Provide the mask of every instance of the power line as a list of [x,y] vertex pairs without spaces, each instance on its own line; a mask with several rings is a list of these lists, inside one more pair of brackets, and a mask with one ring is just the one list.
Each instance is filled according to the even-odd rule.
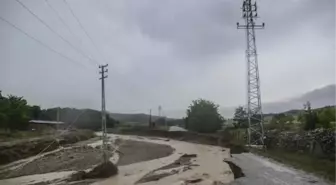
[[17,2],[32,15],[40,22],[44,25],[52,32],[55,34],[61,39],[65,42],[75,50],[90,61],[95,62],[93,63],[100,64],[89,57],[81,51],[74,46],[67,40],[55,31],[44,21],[39,17],[25,5],[19,0],[16,0],[16,2]]
[[66,4],[74,18],[75,18],[77,22],[87,37],[88,37],[92,44],[102,57],[103,57],[102,52],[100,52],[100,51],[95,43],[86,30],[82,24],[79,19],[75,14],[73,10],[69,4],[68,4],[66,0],[63,0],[65,4]]
[[77,39],[80,43],[81,44],[83,43],[81,39],[79,38],[78,37],[71,29],[70,27],[66,22],[61,16],[59,13],[52,5],[49,1],[50,0],[45,0],[46,3],[49,7],[57,16],[60,22],[62,22],[62,24],[66,27],[69,32],[70,33],[71,33],[73,37]]
[[73,33],[68,25],[60,15],[56,9],[49,3],[49,0],[45,0],[46,3],[49,7],[57,16],[60,22],[62,22],[62,24],[66,27],[70,34],[71,33],[73,36],[74,37],[75,37],[77,36]]
[[30,35],[26,32],[20,28],[13,24],[7,20],[0,16],[0,19],[11,26],[12,27],[19,31],[25,35],[41,45],[51,51],[68,60],[72,62],[82,66],[86,68],[87,68],[86,66],[81,63],[76,61],[61,53],[57,51],[41,41],[34,37]]
[[[29,160],[25,162],[9,173],[6,177],[7,178],[15,172],[19,170],[22,170],[23,167],[32,162],[36,159],[39,159],[35,157],[38,157],[43,153],[53,144],[57,141],[57,140],[55,136],[53,136],[54,140],[46,147],[33,157]],[[71,129],[71,127],[76,121],[77,123],[78,118],[84,113],[87,111],[85,110],[81,110],[83,111],[79,114],[77,116],[67,127],[66,129],[62,131],[59,135],[61,136],[62,135]]]

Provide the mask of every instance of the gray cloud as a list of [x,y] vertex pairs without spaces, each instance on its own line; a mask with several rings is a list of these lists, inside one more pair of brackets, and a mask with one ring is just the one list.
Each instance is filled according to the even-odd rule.
[[[43,0],[27,1],[21,0],[56,31],[76,46],[101,63],[109,63],[109,77],[106,82],[107,106],[108,110],[116,112],[145,112],[162,104],[164,111],[171,116],[176,116],[195,98],[206,98],[214,101],[224,107],[245,104],[245,61],[244,57],[245,43],[244,30],[236,30],[236,22],[241,21],[240,1],[232,0],[218,0],[206,1],[200,0],[172,1],[158,0],[131,0],[119,1],[67,0],[98,48],[93,45],[81,29],[63,1],[49,0],[53,7],[59,12],[76,36],[73,37]],[[326,84],[334,83],[335,63],[335,0],[317,0],[258,0],[259,8],[260,22],[266,22],[266,29],[257,32],[262,94],[264,102],[276,101],[296,95]],[[47,107],[60,106],[100,108],[100,85],[97,66],[75,51],[51,32],[13,0],[2,0],[0,4],[0,16],[5,18],[56,50],[81,63],[80,65],[71,62],[46,49],[0,20],[0,89],[5,92],[24,96],[31,102]]]
[[220,0],[208,1],[183,1],[183,2],[175,0],[171,1],[148,1],[135,3],[132,0],[132,13],[136,19],[136,23],[144,35],[157,40],[170,43],[174,45],[174,51],[178,54],[187,58],[190,57],[193,59],[201,57],[202,58],[219,53],[228,52],[234,50],[237,43],[235,36],[239,35],[235,29],[235,24],[236,20],[232,19],[233,15],[239,14],[233,7],[238,4],[233,1],[224,1]]

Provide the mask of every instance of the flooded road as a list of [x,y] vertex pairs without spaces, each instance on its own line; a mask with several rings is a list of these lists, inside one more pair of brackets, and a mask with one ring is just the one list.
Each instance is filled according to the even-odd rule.
[[[108,134],[110,142],[114,143],[117,139],[126,141],[129,140],[143,142],[144,145],[151,143],[170,146],[174,149],[173,153],[166,157],[119,166],[119,174],[113,177],[102,180],[99,180],[92,184],[99,185],[108,185],[112,184],[119,185],[129,185],[137,183],[141,179],[146,176],[151,175],[155,177],[155,180],[148,179],[141,184],[146,185],[161,184],[159,185],[185,184],[188,182],[197,181],[195,184],[203,185],[224,183],[228,183],[234,181],[234,176],[228,164],[223,160],[230,158],[230,154],[229,149],[225,149],[221,147],[197,144],[160,138],[156,138]],[[8,179],[0,180],[0,184],[12,185],[27,184],[34,184],[38,183],[45,184],[50,184],[50,182],[64,185],[68,183],[64,180],[74,171],[62,171],[43,174],[30,175]],[[183,163],[176,165],[176,161],[186,154],[194,156],[187,163]],[[111,159],[115,165],[122,156],[117,151]],[[102,144],[101,140],[96,142],[88,143],[89,146],[96,147]]]
[[[234,180],[232,172],[227,163],[223,162],[224,159],[230,158],[229,149],[224,149],[220,147],[214,146],[203,145],[172,140],[136,137],[137,136],[117,136],[123,139],[129,139],[148,142],[153,142],[159,144],[167,144],[174,148],[175,152],[171,155],[167,157],[152,160],[119,167],[119,174],[116,176],[94,184],[97,185],[108,185],[112,184],[125,185],[135,184],[139,179],[154,170],[169,164],[180,158],[183,154],[194,154],[198,155],[193,160],[194,165],[191,169],[165,177],[155,181],[146,182],[140,184],[146,185],[161,184],[159,185],[185,184],[185,182],[189,180],[202,179],[197,184],[201,185],[214,184],[217,182],[228,183]],[[172,169],[177,171],[180,169]],[[161,172],[165,174],[165,171]]]
[[253,154],[249,153],[244,153],[240,154],[233,154],[233,156],[230,160],[240,167],[241,167],[245,176],[235,180],[234,182],[230,183],[230,185],[327,185],[330,184],[321,179],[311,174],[306,173],[292,168],[268,159],[263,157],[257,156]]
[[[125,165],[118,166],[119,170],[119,174],[113,177],[92,182],[93,185],[108,185],[112,184],[119,185],[130,185],[134,184],[149,185],[182,185],[190,183],[200,185],[228,184],[233,185],[324,185],[328,185],[329,183],[313,175],[288,167],[284,165],[250,153],[233,154],[231,158],[229,149],[215,146],[204,145],[154,137],[146,137],[119,135],[108,134],[110,142],[113,143],[117,140],[124,141],[136,141],[141,143],[140,148],[145,148],[148,143],[169,146],[174,149],[172,154],[159,158],[152,158],[152,160],[143,161],[132,163],[125,163]],[[68,185],[65,180],[74,171],[63,171],[43,174],[29,175],[15,178],[0,180],[0,184],[12,185],[41,183],[48,184],[51,182],[59,182],[54,184]],[[234,180],[234,175],[228,164],[223,160],[229,160],[241,168],[245,176]],[[113,163],[118,164],[118,161],[123,157],[122,154],[116,152],[110,159]],[[101,145],[101,141],[88,143],[89,146],[96,147]],[[137,148],[138,154],[144,155],[144,152],[140,152],[139,148]],[[122,141],[116,149],[123,145]],[[184,155],[189,157],[183,159]]]

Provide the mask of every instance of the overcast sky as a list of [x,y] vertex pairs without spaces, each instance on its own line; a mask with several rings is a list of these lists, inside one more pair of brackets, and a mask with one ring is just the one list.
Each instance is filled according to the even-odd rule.
[[[23,96],[32,104],[40,105],[44,108],[53,107],[100,108],[100,84],[97,64],[88,60],[87,56],[102,64],[109,63],[108,77],[106,81],[106,98],[107,110],[114,112],[148,112],[149,108],[156,109],[160,104],[168,116],[174,116],[174,110],[184,110],[195,98],[204,98],[214,101],[224,107],[238,106],[245,103],[246,93],[245,32],[236,28],[236,21],[242,22],[240,8],[242,1],[236,0],[66,0],[95,44],[93,44],[72,15],[66,3],[62,0],[47,0],[60,15],[72,32],[62,23],[57,15],[44,0],[20,0],[32,11],[76,48],[76,50],[52,32],[14,0],[0,0],[0,16],[57,51],[72,59],[71,61],[45,48],[35,41],[0,20],[0,88],[4,94],[12,94]],[[257,31],[257,39],[261,84],[262,102],[280,101],[335,82],[335,0],[258,0],[260,21],[266,23],[266,29]]]

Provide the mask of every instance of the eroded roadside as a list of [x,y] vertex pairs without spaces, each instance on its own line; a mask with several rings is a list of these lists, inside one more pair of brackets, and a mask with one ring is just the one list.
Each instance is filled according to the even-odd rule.
[[[198,144],[166,139],[156,138],[150,138],[134,136],[117,135],[109,134],[111,155],[111,160],[118,164],[119,172],[116,176],[106,179],[84,179],[70,182],[66,180],[76,171],[85,170],[100,162],[101,158],[100,147],[102,141],[97,141],[74,147],[82,149],[67,149],[67,152],[61,151],[53,153],[33,162],[26,171],[20,173],[16,176],[25,175],[20,177],[8,179],[0,181],[0,184],[34,184],[42,185],[51,183],[60,185],[73,184],[81,185],[84,184],[116,184],[120,185],[139,184],[147,185],[154,184],[218,184],[229,183],[235,179],[229,164],[223,161],[230,158],[230,154],[229,150],[221,147]],[[46,167],[39,167],[40,165],[47,164],[53,166],[53,163],[59,163],[51,170],[47,170]],[[63,165],[60,161],[64,161]],[[151,178],[155,180],[147,180]],[[78,151],[78,156],[75,152]]]

